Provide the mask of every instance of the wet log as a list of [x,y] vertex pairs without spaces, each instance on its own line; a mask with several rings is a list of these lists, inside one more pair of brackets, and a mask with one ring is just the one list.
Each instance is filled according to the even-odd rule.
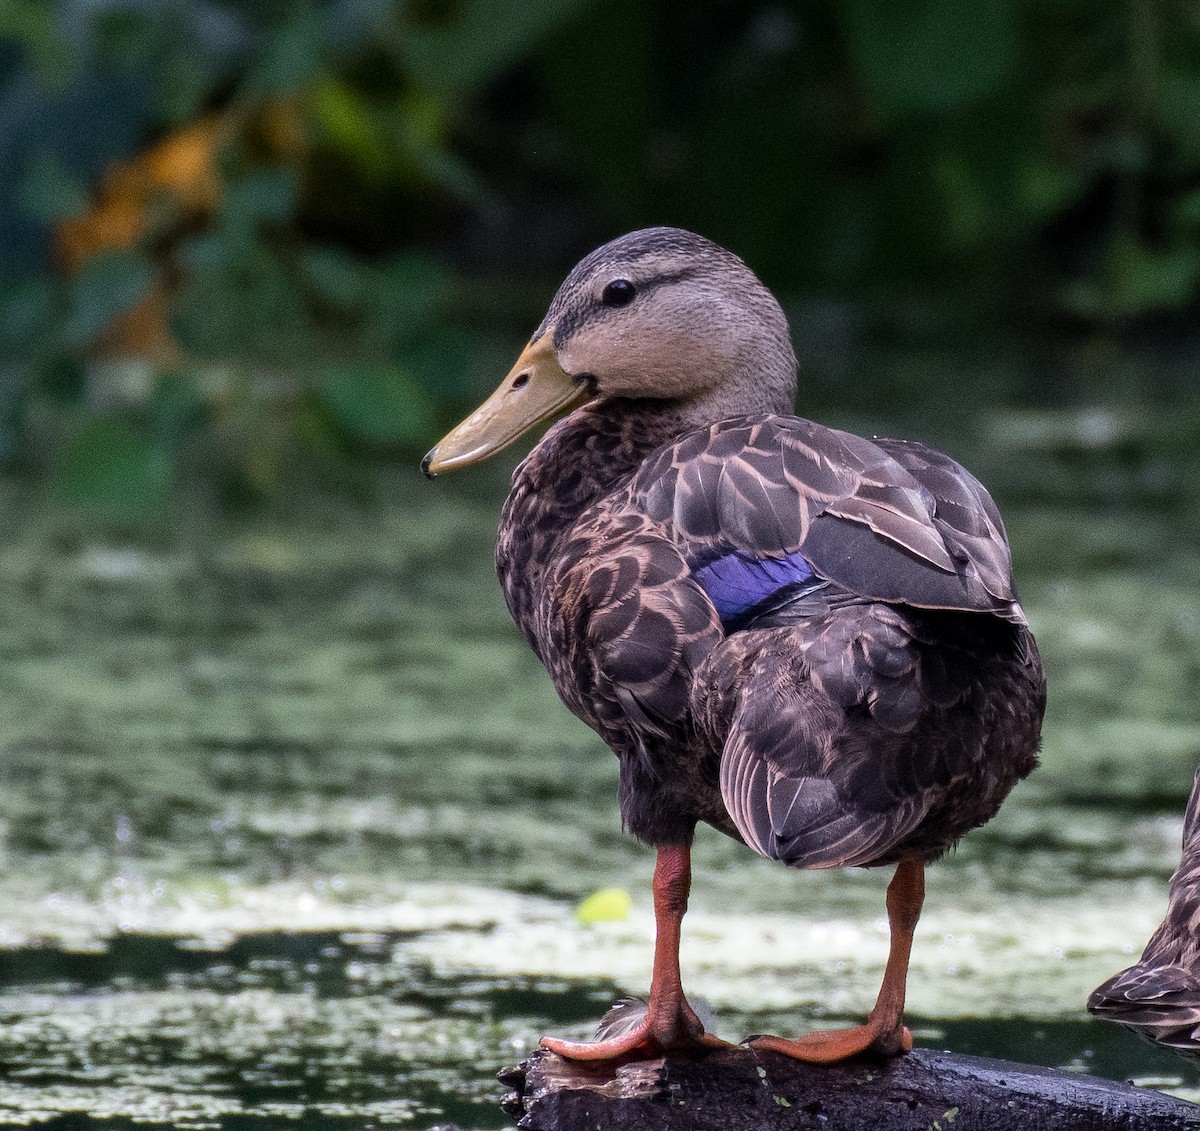
[[1200,1106],[1128,1084],[1010,1062],[920,1049],[889,1061],[860,1059],[833,1067],[805,1065],[776,1054],[738,1048],[693,1057],[680,1055],[603,1067],[571,1062],[543,1050],[499,1077],[512,1090],[503,1103],[522,1131],[777,1131],[813,1128],[825,1131],[961,1131],[1200,1131]]

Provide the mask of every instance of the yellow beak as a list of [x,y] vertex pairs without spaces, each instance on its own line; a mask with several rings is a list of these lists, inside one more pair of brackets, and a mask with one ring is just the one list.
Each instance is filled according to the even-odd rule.
[[562,370],[552,343],[553,331],[548,331],[524,349],[502,384],[475,412],[452,430],[427,454],[421,468],[428,477],[482,461],[506,447],[534,426],[577,406],[590,397],[587,388],[577,384]]

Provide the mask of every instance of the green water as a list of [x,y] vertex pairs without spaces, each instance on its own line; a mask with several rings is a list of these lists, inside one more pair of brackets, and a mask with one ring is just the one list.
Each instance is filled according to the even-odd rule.
[[[522,1058],[543,1032],[583,1035],[617,994],[646,989],[651,945],[650,854],[620,833],[613,759],[562,708],[509,623],[490,570],[491,545],[505,468],[428,486],[406,471],[383,476],[371,505],[319,499],[269,517],[219,519],[186,509],[162,530],[125,536],[72,522],[17,486],[0,492],[0,781],[0,1125],[31,1123],[67,1113],[142,1124],[239,1128],[277,1119],[323,1126],[502,1127],[495,1068]],[[920,435],[947,444],[998,489],[1014,541],[1022,590],[1052,681],[1043,768],[1014,794],[1000,816],[932,870],[909,983],[911,1019],[921,1043],[1080,1069],[1197,1095],[1197,1069],[1083,1013],[1086,992],[1135,957],[1162,914],[1192,772],[1200,757],[1200,531],[1194,402],[1138,409],[1080,401],[1023,412],[952,405]],[[687,986],[710,1004],[726,1038],[854,1020],[872,1004],[886,948],[882,873],[789,874],[715,834],[701,832],[682,957]],[[580,923],[578,901],[605,886],[629,890],[633,909],[621,922]]]

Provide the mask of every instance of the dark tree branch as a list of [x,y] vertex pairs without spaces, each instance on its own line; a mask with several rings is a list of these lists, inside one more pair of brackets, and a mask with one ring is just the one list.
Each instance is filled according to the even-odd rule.
[[1131,1085],[1010,1062],[922,1050],[888,1061],[859,1059],[840,1065],[811,1067],[776,1054],[733,1048],[695,1057],[680,1055],[607,1067],[570,1062],[546,1051],[537,1051],[521,1066],[501,1072],[501,1081],[513,1088],[504,1105],[523,1131],[793,1131],[809,1127],[829,1131],[1113,1131],[1200,1131],[1200,1106]]

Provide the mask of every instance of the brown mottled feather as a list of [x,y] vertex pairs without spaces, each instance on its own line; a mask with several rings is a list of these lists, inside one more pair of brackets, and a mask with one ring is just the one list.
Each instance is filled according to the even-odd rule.
[[713,651],[692,692],[703,729],[714,738],[725,734],[720,787],[733,821],[756,851],[798,867],[833,867],[888,863],[906,855],[933,858],[994,812],[1012,785],[1033,768],[1041,690],[1032,639],[1023,627],[971,614],[911,610],[846,597],[830,607],[791,608],[786,623],[735,634]]
[[1184,1056],[1200,1057],[1200,770],[1197,771],[1185,816],[1181,861],[1170,882],[1167,916],[1147,944],[1139,962],[1107,980],[1090,995],[1086,1008],[1101,1018],[1117,1022],[1152,1041]]
[[[800,419],[765,415],[731,419],[681,436],[667,407],[599,401],[556,426],[517,472],[502,526],[497,562],[511,608],[570,709],[594,727],[622,758],[622,813],[631,831],[651,843],[666,843],[703,819],[761,852],[801,868],[886,863],[906,854],[935,858],[965,832],[990,818],[1014,783],[1033,769],[1044,699],[1040,664],[1011,585],[1007,543],[990,499],[976,480],[947,458],[919,445],[868,441]],[[691,569],[732,549],[777,556],[800,550],[827,584],[728,637]],[[591,505],[564,504],[560,484],[568,468],[593,489]]]
[[671,524],[673,537],[684,556],[695,561],[733,548],[774,556],[800,550],[820,574],[865,597],[923,607],[986,611],[1011,619],[1022,619],[1011,581],[1011,559],[1003,526],[988,494],[975,478],[950,459],[919,444],[890,440],[870,441],[799,418],[760,415],[722,422],[687,436],[649,459],[631,486],[631,502],[656,521]]

